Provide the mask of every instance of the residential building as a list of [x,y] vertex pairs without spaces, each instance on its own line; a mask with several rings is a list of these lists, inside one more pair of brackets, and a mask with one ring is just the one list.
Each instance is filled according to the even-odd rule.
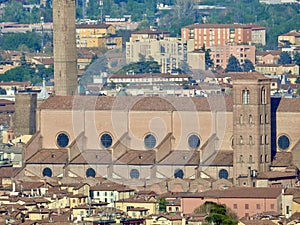
[[220,204],[225,204],[229,208],[235,213],[237,214],[238,218],[247,217],[265,212],[274,212],[281,213],[282,193],[282,188],[231,188],[224,190],[211,190],[200,193],[187,194],[184,196],[182,196],[182,210],[184,214],[192,213],[198,207],[207,201],[216,202]]
[[134,42],[143,40],[144,39],[157,39],[155,40],[163,39],[167,37],[170,37],[170,32],[162,30],[152,29],[145,29],[147,30],[136,31],[131,33],[130,42]]
[[269,75],[281,75],[286,73],[289,74],[295,75],[299,75],[299,66],[295,64],[288,64],[284,65],[280,64],[256,64],[255,66],[255,70],[260,73],[262,74]]
[[171,73],[175,71],[183,66],[184,62],[187,62],[187,42],[180,38],[164,37],[157,38],[150,34],[148,38],[138,38],[132,34],[130,42],[126,42],[126,62],[128,63],[137,62],[143,60],[144,57],[147,60],[151,59],[158,62],[159,65],[161,65],[161,73]]
[[254,64],[278,64],[278,59],[279,61],[281,51],[273,50],[270,51],[256,52],[256,60]]
[[116,30],[114,26],[107,24],[101,24],[97,25],[91,24],[77,24],[76,27],[76,46],[79,48],[102,48],[113,49],[122,48],[122,37],[116,35]]
[[189,25],[181,28],[181,37],[186,40],[194,39],[194,49],[201,49],[204,45],[207,49],[212,46],[225,45],[232,43],[241,44],[265,44],[265,38],[266,40],[265,31],[265,27],[261,27],[256,25],[234,24],[192,24],[194,25]]
[[299,4],[299,0],[259,0],[260,3],[269,4]]
[[251,61],[254,65],[255,63],[255,46],[247,45],[241,45],[232,44],[228,45],[221,45],[211,46],[207,48],[210,49],[210,56],[211,58],[214,62],[214,67],[219,68],[223,68],[224,70],[227,66],[229,57],[234,55],[241,65],[245,62],[246,59]]
[[201,50],[196,50],[192,51],[189,51],[187,54],[187,63],[189,66],[191,70],[202,70],[204,71],[206,69],[205,54],[206,53]]
[[278,36],[278,47],[285,47],[291,45],[300,45],[300,31],[296,30],[293,30],[287,33],[283,34],[282,34]]

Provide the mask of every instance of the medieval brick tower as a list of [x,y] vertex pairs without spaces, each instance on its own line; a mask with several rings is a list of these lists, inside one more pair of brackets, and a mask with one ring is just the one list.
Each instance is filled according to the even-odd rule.
[[258,73],[247,73],[239,76],[233,80],[233,142],[234,155],[233,159],[234,177],[234,184],[240,186],[255,186],[254,179],[257,173],[268,171],[271,161],[271,142],[270,112],[270,79],[267,78]]
[[74,95],[77,89],[77,66],[76,43],[76,29],[75,20],[76,16],[75,11],[75,0],[53,0],[53,31],[54,53],[54,71],[55,95],[68,96]]

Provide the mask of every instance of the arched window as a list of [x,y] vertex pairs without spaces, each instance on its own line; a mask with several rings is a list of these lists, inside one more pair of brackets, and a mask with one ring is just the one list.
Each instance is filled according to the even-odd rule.
[[156,139],[154,135],[150,134],[146,135],[144,139],[144,143],[146,147],[147,148],[151,149],[155,147],[156,145]]
[[263,155],[260,155],[260,161],[262,164],[263,160]]
[[240,124],[243,124],[243,116],[244,115],[240,114],[239,121]]
[[176,178],[180,178],[183,179],[184,175],[184,173],[182,169],[176,169],[174,173],[174,177]]
[[228,179],[228,177],[229,175],[227,170],[225,169],[221,169],[219,172],[219,178],[222,179]]
[[249,145],[253,145],[254,143],[253,142],[253,138],[250,134],[249,139]]
[[139,171],[136,169],[131,169],[130,173],[130,177],[133,179],[138,179],[139,177]]
[[52,177],[52,170],[49,168],[47,167],[43,169],[42,175],[45,177],[45,176]]
[[242,93],[242,104],[249,104],[250,102],[250,94],[249,90],[243,90]]
[[266,104],[266,91],[264,87],[261,89],[261,104]]
[[268,163],[269,162],[269,158],[267,154],[265,156],[265,162]]
[[253,158],[252,155],[249,155],[249,163],[252,163],[253,162]]
[[264,119],[263,115],[260,115],[260,124],[264,124]]
[[243,143],[243,138],[244,137],[240,136],[240,141],[239,142],[241,146]]
[[94,169],[92,168],[88,168],[86,171],[86,177],[95,177],[96,175],[96,173]]
[[106,133],[102,135],[101,134],[100,141],[103,147],[108,148],[112,145],[112,138],[110,134]]
[[249,124],[253,124],[253,117],[250,113],[249,118]]
[[268,124],[269,123],[269,119],[268,114],[265,114],[265,123]]

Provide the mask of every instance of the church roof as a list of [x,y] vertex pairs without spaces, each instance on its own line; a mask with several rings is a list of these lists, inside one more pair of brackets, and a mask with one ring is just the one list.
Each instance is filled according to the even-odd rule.
[[41,104],[40,109],[43,110],[104,110],[116,110],[149,111],[219,111],[232,111],[233,105],[232,96],[217,95],[206,98],[200,98],[196,97],[192,98],[186,97],[147,97],[125,96],[114,97],[108,96],[54,96],[49,98]]
[[68,158],[68,154],[67,149],[42,149],[34,154],[33,156],[28,159],[26,163],[30,163],[49,164],[57,164],[66,163]]
[[278,109],[277,107],[277,112],[300,112],[300,106],[299,108],[300,102],[300,98],[281,98],[279,104]]

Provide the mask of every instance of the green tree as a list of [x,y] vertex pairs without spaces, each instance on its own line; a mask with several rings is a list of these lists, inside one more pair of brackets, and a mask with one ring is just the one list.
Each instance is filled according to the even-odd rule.
[[207,213],[208,215],[205,219],[207,222],[212,223],[216,225],[234,225],[238,224],[237,220],[237,216],[229,209],[224,205],[219,204],[214,202],[207,201],[202,205],[194,210],[194,213],[198,214],[203,213]]
[[255,68],[253,64],[249,59],[245,59],[244,62],[241,67],[243,68],[241,69],[245,72],[254,72],[255,70]]
[[300,66],[300,53],[298,52],[296,52],[294,56],[294,63]]
[[205,63],[207,68],[212,68],[214,65],[214,63],[210,56],[211,49],[210,51],[210,49],[206,49],[204,44],[201,49],[201,50],[205,52]]
[[290,64],[292,63],[292,59],[288,52],[281,52],[280,55],[280,59],[279,57],[278,63],[283,65],[286,64]]
[[242,72],[242,70],[239,62],[235,56],[231,55],[229,58],[228,63],[224,72]]
[[159,211],[162,212],[166,212],[166,210],[167,202],[165,198],[159,198]]

